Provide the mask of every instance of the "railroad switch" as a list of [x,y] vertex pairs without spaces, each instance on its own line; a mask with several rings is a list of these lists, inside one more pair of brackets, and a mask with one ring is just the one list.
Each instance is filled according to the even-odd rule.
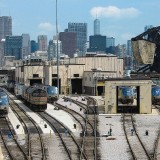
[[44,127],[47,128],[47,124],[44,124]]

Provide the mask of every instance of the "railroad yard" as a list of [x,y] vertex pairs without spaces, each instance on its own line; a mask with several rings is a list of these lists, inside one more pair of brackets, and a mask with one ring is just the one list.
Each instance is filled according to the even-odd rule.
[[58,101],[52,104],[48,102],[46,112],[33,112],[20,100],[18,100],[15,96],[8,92],[7,92],[10,98],[10,106],[7,118],[1,118],[0,124],[1,128],[0,147],[0,159],[8,160],[13,159],[20,160],[27,159],[69,160],[111,160],[120,160],[143,159],[145,160],[150,159],[160,159],[160,119],[158,106],[152,106],[152,114],[97,114],[97,110],[96,107],[102,103],[102,97],[72,96],[61,96]]

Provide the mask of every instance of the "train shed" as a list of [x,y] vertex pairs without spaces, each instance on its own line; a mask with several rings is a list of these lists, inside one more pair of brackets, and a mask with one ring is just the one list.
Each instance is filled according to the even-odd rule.
[[[105,113],[107,114],[126,113],[131,113],[146,114],[150,114],[152,111],[151,92],[152,80],[148,78],[149,79],[139,79],[133,78],[135,79],[127,78],[122,78],[116,79],[118,78],[113,79],[106,79],[105,82]],[[124,104],[120,103],[118,98],[119,94],[119,88],[122,86],[130,86],[134,88],[135,93],[134,102],[131,104]]]

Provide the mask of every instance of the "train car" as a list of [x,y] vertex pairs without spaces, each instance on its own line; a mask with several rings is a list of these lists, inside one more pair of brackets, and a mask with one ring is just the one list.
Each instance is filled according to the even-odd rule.
[[152,93],[151,91],[152,95],[152,104],[159,104],[160,106],[160,86],[152,86]]
[[0,89],[0,117],[6,117],[8,115],[9,105],[9,98],[7,94],[5,93],[3,89]]
[[26,85],[23,89],[22,97],[30,108],[35,111],[43,111],[47,109],[47,93],[44,89],[37,87],[32,86],[26,87]]
[[13,80],[8,80],[7,83],[7,88],[9,92],[14,92],[15,81]]
[[24,85],[25,84],[20,84],[16,83],[14,87],[14,94],[15,94],[17,98],[21,99],[22,97],[22,92]]
[[54,86],[48,86],[50,85],[46,86],[42,86],[42,87],[47,93],[47,98],[48,102],[53,102],[57,100],[58,98],[57,94],[58,96],[58,88]]
[[134,89],[133,87],[127,86],[122,86],[124,87],[119,87],[118,94],[118,98],[119,102],[121,102],[123,104],[133,104],[135,96]]

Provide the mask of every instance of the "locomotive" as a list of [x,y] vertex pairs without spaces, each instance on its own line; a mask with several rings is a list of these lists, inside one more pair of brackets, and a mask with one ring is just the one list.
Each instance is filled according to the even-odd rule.
[[8,115],[9,105],[9,99],[8,95],[4,92],[4,90],[0,88],[0,117],[6,117]]
[[8,80],[7,83],[7,88],[9,92],[14,92],[15,81],[13,80]]
[[152,93],[151,91],[152,95],[152,104],[159,104],[160,106],[160,86],[152,86]]
[[22,91],[24,86],[25,85],[21,84],[16,83],[14,87],[14,93],[16,96],[16,97],[21,99],[22,97]]
[[58,88],[54,86],[53,86],[46,85],[42,86],[42,90],[43,88],[47,93],[47,98],[48,102],[53,102],[57,100],[58,98],[57,93],[58,95]]
[[24,86],[22,92],[22,97],[27,104],[32,110],[37,111],[43,111],[47,109],[47,92],[43,89],[38,87],[32,86],[26,87],[28,86]]
[[121,86],[123,87],[119,87],[118,90],[118,98],[119,102],[121,102],[123,104],[133,104],[135,96],[134,89],[133,87],[129,86]]

